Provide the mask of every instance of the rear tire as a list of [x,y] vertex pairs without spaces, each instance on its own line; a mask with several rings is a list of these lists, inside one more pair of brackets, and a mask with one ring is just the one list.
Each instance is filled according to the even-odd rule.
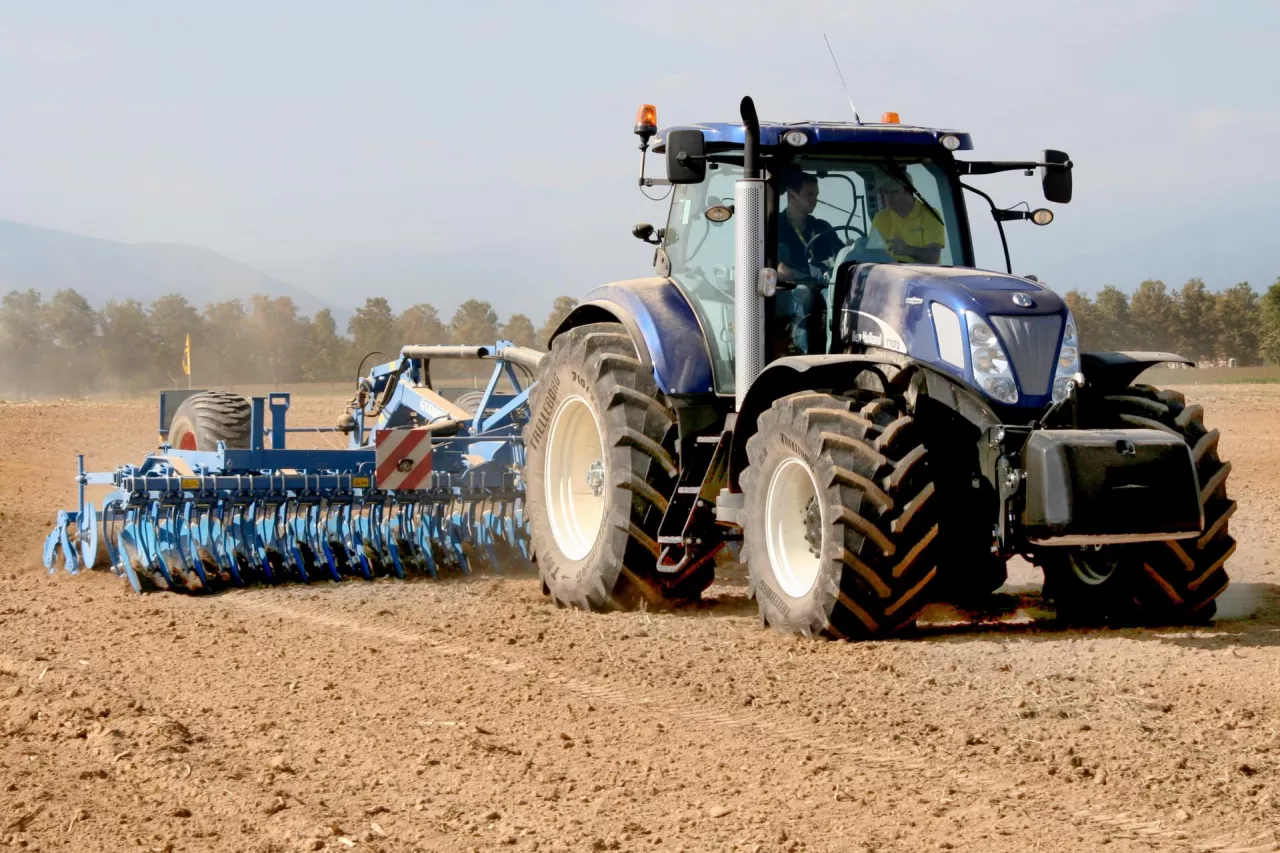
[[1045,596],[1053,599],[1063,620],[1076,623],[1163,624],[1205,623],[1216,613],[1215,599],[1229,585],[1224,563],[1236,547],[1227,524],[1237,505],[1227,497],[1226,482],[1231,466],[1217,457],[1218,431],[1205,429],[1200,405],[1187,405],[1181,393],[1136,385],[1094,401],[1098,415],[1091,419],[1090,426],[1158,429],[1181,436],[1189,446],[1197,468],[1205,526],[1199,538],[1093,548],[1043,549],[1034,556],[1045,572]]
[[168,442],[174,449],[185,450],[215,451],[218,440],[224,442],[228,449],[241,449],[250,447],[251,425],[251,408],[249,402],[239,395],[216,391],[203,391],[190,396],[179,406],[170,423]]
[[640,360],[630,336],[617,324],[591,324],[567,331],[556,338],[544,363],[531,402],[531,418],[525,429],[527,498],[526,503],[534,549],[544,589],[558,604],[593,610],[672,605],[696,599],[712,580],[711,561],[688,576],[658,573],[658,528],[677,480],[678,468],[672,448],[675,415],[655,381],[651,368]]
[[741,475],[745,497],[744,551],[750,584],[763,622],[783,632],[848,639],[882,637],[913,625],[920,611],[935,598],[940,504],[929,470],[927,453],[913,419],[897,401],[870,393],[848,398],[806,391],[779,400],[759,418],[759,429],[747,442],[748,467]]

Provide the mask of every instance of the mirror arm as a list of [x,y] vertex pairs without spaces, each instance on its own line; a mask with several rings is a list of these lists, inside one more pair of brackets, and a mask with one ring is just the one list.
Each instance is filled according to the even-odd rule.
[[1011,212],[999,210],[994,203],[993,199],[987,194],[965,183],[960,183],[961,187],[978,195],[985,199],[989,205],[1000,234],[1005,261],[1007,274],[1012,275],[1011,261],[1005,232],[1003,226],[1003,220],[999,214]]
[[640,178],[638,180],[639,187],[662,186],[670,185],[670,181],[666,179],[655,179],[646,177],[647,151],[647,147],[642,146]]
[[956,161],[957,173],[963,175],[984,175],[1010,171],[1025,170],[1029,176],[1034,169],[1045,167],[1073,169],[1073,163],[1069,160],[1064,163],[1047,163],[1031,161]]

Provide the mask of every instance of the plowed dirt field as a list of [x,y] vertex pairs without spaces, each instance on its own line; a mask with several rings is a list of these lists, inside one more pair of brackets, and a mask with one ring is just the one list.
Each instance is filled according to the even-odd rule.
[[[1219,430],[1240,510],[1230,523],[1240,547],[1228,565],[1233,579],[1213,626],[1193,629],[1065,631],[1054,627],[1036,569],[1020,564],[985,620],[955,623],[955,613],[936,607],[919,637],[859,644],[794,641],[760,627],[741,572],[725,571],[700,608],[676,613],[586,614],[552,607],[534,577],[328,584],[242,590],[212,596],[134,595],[123,581],[103,572],[48,577],[39,563],[40,545],[55,512],[74,501],[74,453],[83,451],[92,470],[140,460],[155,440],[152,403],[0,404],[0,845],[29,850],[121,851],[468,850],[905,851],[1280,850],[1280,525],[1280,385],[1184,388]],[[338,400],[297,398],[292,414],[299,423],[331,424]]]

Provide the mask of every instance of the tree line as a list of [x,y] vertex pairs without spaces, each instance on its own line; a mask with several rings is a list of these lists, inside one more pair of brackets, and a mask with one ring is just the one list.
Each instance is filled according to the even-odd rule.
[[[193,382],[202,387],[310,382],[352,382],[364,356],[378,351],[391,358],[403,344],[478,344],[503,339],[539,349],[578,300],[558,296],[540,328],[525,314],[513,314],[502,322],[490,302],[468,299],[446,321],[430,303],[418,303],[397,314],[383,297],[369,297],[341,330],[329,309],[307,317],[289,297],[256,296],[211,303],[200,309],[178,294],[165,295],[146,305],[136,300],[111,301],[97,310],[76,290],[60,290],[47,300],[32,289],[7,293],[0,304],[0,396],[41,397],[107,392],[135,393],[147,388],[186,386],[182,366],[186,335],[191,335]],[[1220,292],[1210,292],[1199,278],[1172,290],[1159,280],[1143,281],[1131,295],[1109,284],[1092,297],[1073,289],[1064,296],[1077,321],[1083,350],[1147,350],[1176,352],[1203,364],[1280,363],[1280,277],[1261,295],[1245,281]]]
[[1083,351],[1136,350],[1173,352],[1191,359],[1202,366],[1234,364],[1238,366],[1280,363],[1280,277],[1260,296],[1248,282],[1241,282],[1220,292],[1210,292],[1200,278],[1193,278],[1174,291],[1158,280],[1143,281],[1131,296],[1113,286],[1104,286],[1093,299],[1074,289],[1063,297],[1077,320]]
[[47,300],[35,290],[11,291],[0,302],[0,397],[78,396],[91,392],[135,393],[156,387],[187,387],[182,365],[187,334],[191,341],[192,380],[196,387],[313,382],[354,382],[361,360],[373,352],[385,354],[366,361],[366,365],[391,359],[404,344],[484,344],[503,339],[538,349],[578,302],[570,297],[558,297],[540,328],[525,314],[512,314],[503,321],[489,301],[467,300],[446,320],[430,303],[420,303],[396,313],[385,298],[369,297],[341,330],[331,311],[324,308],[311,317],[301,313],[291,298],[260,295],[211,303],[200,309],[180,294],[165,295],[146,305],[137,300],[113,300],[97,310],[75,289],[60,290]]

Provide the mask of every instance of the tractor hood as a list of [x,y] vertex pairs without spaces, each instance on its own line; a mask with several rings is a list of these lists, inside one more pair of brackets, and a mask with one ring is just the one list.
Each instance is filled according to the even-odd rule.
[[991,324],[1011,362],[1018,389],[1018,407],[1042,408],[1050,402],[1054,370],[1058,358],[1067,310],[1059,296],[1036,282],[1006,274],[965,268],[890,264],[862,264],[853,269],[847,286],[838,288],[836,298],[838,314],[835,330],[840,343],[876,347],[899,352],[930,364],[969,385],[979,386],[972,371],[968,318],[972,314]]

